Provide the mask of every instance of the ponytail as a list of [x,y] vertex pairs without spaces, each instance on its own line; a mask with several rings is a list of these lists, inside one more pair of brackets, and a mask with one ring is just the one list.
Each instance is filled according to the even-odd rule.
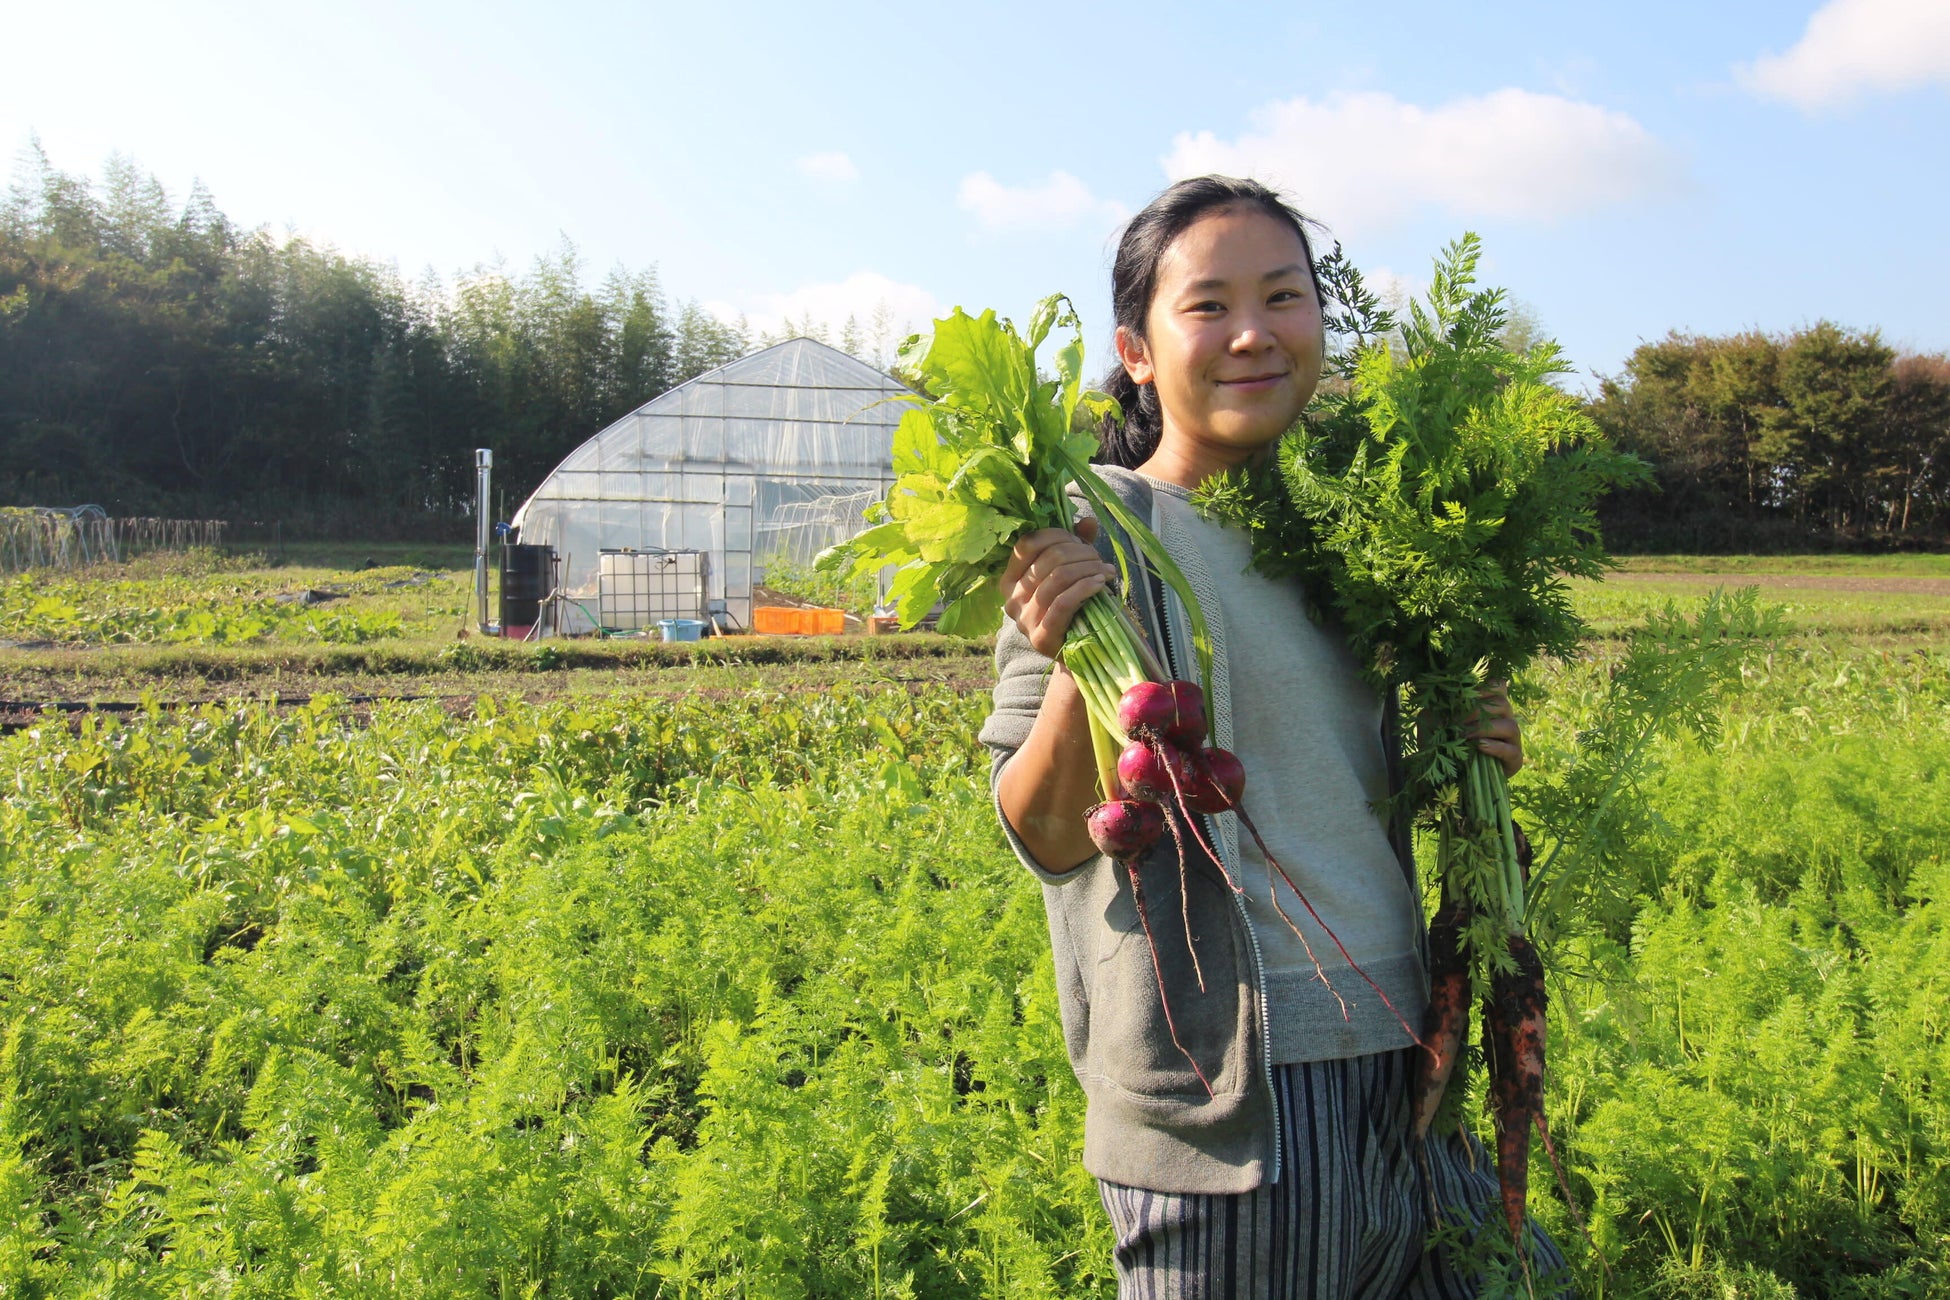
[[1154,385],[1138,385],[1120,363],[1113,367],[1101,382],[1101,389],[1118,402],[1122,412],[1121,418],[1106,417],[1100,430],[1100,449],[1094,459],[1099,463],[1134,469],[1148,460],[1157,448],[1162,432],[1162,419]]

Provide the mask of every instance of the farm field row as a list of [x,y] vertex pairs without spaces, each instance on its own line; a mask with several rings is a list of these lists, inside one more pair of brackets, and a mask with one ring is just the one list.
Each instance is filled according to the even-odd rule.
[[758,689],[788,690],[842,684],[954,683],[970,690],[985,690],[992,678],[992,658],[985,644],[917,634],[879,638],[742,638],[669,646],[638,642],[556,642],[533,648],[486,640],[418,647],[390,644],[350,647],[122,647],[90,651],[0,651],[0,701],[26,707],[48,701],[134,703],[147,698],[193,702],[245,698],[295,700],[322,693],[357,699],[471,698],[483,693],[538,702],[595,695],[720,695]]
[[1950,578],[1863,573],[1843,574],[1627,571],[1600,581],[1575,582],[1572,595],[1580,614],[1597,636],[1618,636],[1642,621],[1647,613],[1672,601],[1690,605],[1715,586],[1757,586],[1764,601],[1780,607],[1791,631],[1804,638],[1866,640],[1893,647],[1950,644]]
[[[1063,1059],[1039,892],[1000,844],[974,733],[987,701],[966,686],[806,682],[782,692],[344,707],[325,698],[286,711],[244,704],[31,726],[0,741],[0,1146],[0,1293],[170,1295],[222,1285],[235,1295],[1110,1296],[1107,1228],[1077,1157],[1082,1101]],[[1599,1295],[1928,1295],[1950,1276],[1950,1071],[1941,1016],[1950,981],[1950,656],[1828,639],[1757,660],[1714,745],[1671,744],[1649,794],[1658,814],[1618,853],[1614,897],[1564,942],[1572,977],[1553,989],[1551,1106],[1560,1145],[1611,1276],[1597,1272],[1538,1155],[1532,1203]],[[1541,673],[1524,702],[1534,766],[1516,788],[1562,769],[1603,688],[1604,645],[1587,661]]]
[[[136,699],[147,690],[167,699],[308,695],[327,690],[349,695],[460,694],[481,690],[543,698],[593,692],[683,689],[664,670],[702,658],[698,689],[734,689],[783,680],[878,680],[886,674],[871,662],[854,669],[846,659],[941,658],[925,675],[973,682],[984,675],[978,647],[955,643],[869,649],[804,639],[734,638],[693,649],[631,640],[562,642],[523,646],[460,635],[473,619],[468,572],[450,566],[467,558],[459,548],[396,547],[356,558],[347,548],[309,548],[287,565],[208,554],[152,558],[80,578],[0,578],[0,701]],[[1577,607],[1600,637],[1620,635],[1670,599],[1689,604],[1714,585],[1757,584],[1806,640],[1845,637],[1856,643],[1897,650],[1946,644],[1950,631],[1950,556],[1871,557],[1638,557],[1608,580],[1574,585]],[[344,594],[311,607],[287,598],[308,591]],[[375,558],[401,562],[370,569],[355,567]],[[834,666],[817,672],[798,665],[832,660]]]

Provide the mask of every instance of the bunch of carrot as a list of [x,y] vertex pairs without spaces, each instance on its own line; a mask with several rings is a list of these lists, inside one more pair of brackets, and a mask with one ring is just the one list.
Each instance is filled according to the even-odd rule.
[[1356,341],[1334,359],[1337,379],[1280,445],[1277,466],[1208,483],[1198,502],[1209,513],[1251,529],[1257,569],[1306,583],[1316,609],[1331,610],[1373,685],[1403,693],[1407,779],[1401,800],[1436,836],[1440,904],[1430,926],[1431,1007],[1423,1030],[1414,1119],[1417,1136],[1429,1134],[1465,1051],[1471,1002],[1481,1002],[1503,1208],[1515,1248],[1523,1252],[1530,1134],[1548,1134],[1542,1108],[1546,1009],[1542,962],[1526,931],[1530,902],[1505,772],[1467,738],[1484,684],[1513,677],[1541,654],[1573,654],[1582,634],[1565,579],[1600,575],[1606,564],[1593,509],[1604,490],[1645,477],[1645,465],[1610,448],[1579,402],[1551,381],[1567,368],[1554,342],[1511,350],[1502,291],[1474,287],[1480,244],[1467,235],[1438,258],[1427,301],[1410,303],[1404,320],[1382,310],[1338,252],[1323,269],[1326,291],[1346,309],[1334,323]]

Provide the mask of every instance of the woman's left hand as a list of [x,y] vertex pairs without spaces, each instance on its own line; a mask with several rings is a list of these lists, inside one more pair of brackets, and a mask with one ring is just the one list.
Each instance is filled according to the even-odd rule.
[[1466,737],[1475,742],[1481,751],[1499,760],[1507,777],[1515,775],[1525,763],[1519,725],[1508,697],[1508,683],[1499,681],[1486,684],[1479,693],[1480,704],[1478,712],[1468,719]]

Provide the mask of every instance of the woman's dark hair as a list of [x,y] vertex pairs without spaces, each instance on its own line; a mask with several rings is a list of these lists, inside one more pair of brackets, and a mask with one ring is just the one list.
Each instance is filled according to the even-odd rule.
[[[1251,206],[1290,226],[1301,243],[1311,273],[1315,267],[1307,220],[1274,190],[1255,180],[1210,175],[1175,182],[1132,218],[1122,232],[1112,270],[1112,303],[1114,322],[1142,340],[1162,258],[1176,238],[1200,218],[1232,207]],[[1133,469],[1151,457],[1162,433],[1162,416],[1154,385],[1134,383],[1120,362],[1115,363],[1100,386],[1122,406],[1123,420],[1106,420],[1096,461]]]

